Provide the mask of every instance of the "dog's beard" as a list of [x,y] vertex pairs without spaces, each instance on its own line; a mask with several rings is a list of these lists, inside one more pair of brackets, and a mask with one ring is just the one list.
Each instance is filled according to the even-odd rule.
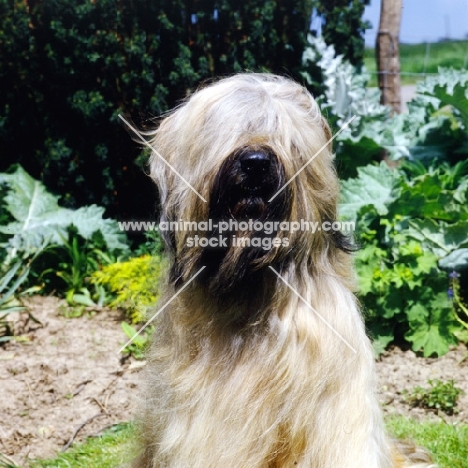
[[[275,154],[268,149],[260,148],[245,148],[228,157],[221,166],[215,178],[210,192],[208,216],[213,225],[213,229],[202,234],[207,238],[213,240],[218,246],[201,247],[195,268],[205,267],[199,279],[208,291],[222,300],[241,302],[251,302],[253,298],[265,293],[265,284],[264,275],[270,273],[263,271],[270,265],[277,265],[285,262],[287,248],[273,245],[272,240],[281,235],[273,224],[289,219],[291,206],[291,194],[288,187],[277,194],[286,182],[285,169]],[[187,263],[176,259],[172,277],[177,281],[176,277],[182,278],[183,274],[180,270]],[[268,229],[251,229],[256,221],[256,226],[268,224]],[[231,227],[220,232],[220,225]],[[275,195],[274,200],[269,201]]]
[[215,180],[210,197],[209,217],[216,223],[232,223],[232,228],[222,233],[216,228],[208,235],[215,237],[224,236],[227,247],[205,249],[199,262],[206,266],[205,280],[210,290],[222,297],[235,297],[239,302],[248,294],[260,294],[263,271],[265,267],[278,261],[278,248],[272,247],[271,241],[279,234],[273,229],[253,229],[252,224],[256,222],[257,226],[285,220],[289,215],[288,190],[283,190],[271,202],[269,201],[286,183],[284,167],[270,150],[248,148],[235,153],[224,162]]

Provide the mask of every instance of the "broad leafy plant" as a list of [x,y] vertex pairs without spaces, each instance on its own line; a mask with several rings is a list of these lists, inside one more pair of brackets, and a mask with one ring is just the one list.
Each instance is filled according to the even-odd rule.
[[89,239],[99,230],[108,248],[124,251],[128,250],[124,233],[119,231],[116,221],[103,218],[104,208],[93,205],[74,210],[64,208],[59,206],[57,197],[48,192],[42,184],[27,174],[19,165],[13,173],[0,173],[0,184],[7,185],[7,193],[4,199],[4,209],[13,217],[12,221],[0,227],[0,232],[8,236],[7,240],[3,245],[7,252],[7,259],[11,259],[20,253],[31,254],[48,244],[63,245],[68,237],[67,232],[68,227],[73,225],[81,236],[85,239]]
[[380,94],[378,90],[366,88],[370,77],[365,70],[358,70],[336,53],[333,46],[327,46],[322,39],[309,36],[309,45],[304,52],[303,57],[304,70],[303,75],[310,87],[318,90],[318,99],[330,122],[337,129],[354,116],[352,123],[337,137],[336,146],[338,169],[343,178],[356,177],[358,167],[381,160],[384,156],[394,160],[406,159],[423,162],[427,168],[434,160],[455,163],[466,158],[468,154],[468,72],[449,69],[440,69],[438,75],[428,78],[418,84],[416,98],[408,104],[409,112],[398,115],[390,116],[390,109],[379,104]]
[[356,263],[359,277],[360,297],[365,309],[368,326],[375,339],[376,352],[381,352],[390,342],[405,339],[411,343],[413,350],[423,352],[426,356],[443,354],[460,339],[466,340],[466,333],[455,312],[452,296],[448,294],[449,282],[448,270],[467,268],[468,262],[462,263],[459,253],[468,247],[468,161],[452,167],[445,163],[426,171],[421,164],[408,163],[397,169],[389,169],[386,164],[358,168],[358,177],[343,182],[341,213],[342,217],[356,221],[356,235],[361,248],[357,255]]
[[[464,71],[445,70],[419,84],[416,98],[408,104],[409,113],[391,116],[389,110],[379,104],[379,92],[366,89],[368,75],[361,73],[321,39],[309,37],[309,46],[304,53],[305,78],[311,87],[319,89],[319,102],[335,130],[352,118],[351,124],[335,138],[337,167],[343,181],[341,217],[357,222],[356,235],[360,248],[356,261],[359,277],[360,297],[367,315],[367,324],[375,339],[375,349],[379,354],[391,342],[409,341],[414,349],[428,355],[442,355],[459,340],[468,341],[466,308],[463,296],[467,294],[465,282],[468,265],[468,165],[465,161],[468,151],[468,73]],[[461,277],[453,289],[449,275],[454,272]],[[392,170],[384,163],[376,164],[382,160],[391,161]]]
[[2,190],[0,218],[3,222],[0,226],[0,239],[3,250],[2,265],[2,287],[4,291],[1,301],[5,304],[17,294],[21,285],[41,283],[47,292],[54,290],[66,296],[69,301],[78,301],[84,293],[85,286],[85,278],[102,265],[115,261],[119,256],[129,253],[125,235],[119,230],[116,222],[103,217],[104,209],[93,205],[75,210],[67,209],[59,206],[57,197],[49,193],[41,183],[29,176],[19,165],[12,173],[0,173],[0,186]]

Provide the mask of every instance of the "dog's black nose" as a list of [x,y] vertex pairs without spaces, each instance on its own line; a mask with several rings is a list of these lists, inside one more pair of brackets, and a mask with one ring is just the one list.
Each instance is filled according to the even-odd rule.
[[261,152],[249,152],[242,155],[240,159],[241,168],[244,173],[249,176],[258,176],[267,173],[270,167],[270,157],[267,153]]

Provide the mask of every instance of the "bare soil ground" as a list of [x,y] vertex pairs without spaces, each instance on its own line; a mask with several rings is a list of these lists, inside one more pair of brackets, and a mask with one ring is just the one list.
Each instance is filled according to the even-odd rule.
[[[461,345],[439,358],[425,358],[418,356],[410,350],[403,351],[399,348],[395,347],[386,352],[377,363],[377,370],[380,387],[379,398],[385,413],[409,416],[417,420],[443,420],[448,423],[454,424],[458,422],[468,424],[468,350],[466,346]],[[410,391],[417,386],[429,388],[428,380],[438,379],[443,381],[454,380],[457,386],[463,390],[464,394],[459,397],[456,413],[450,416],[442,412],[429,411],[418,407],[412,408],[407,404],[404,390]]]
[[[87,315],[77,318],[66,318],[60,312],[63,303],[52,297],[35,297],[29,303],[32,313],[42,324],[24,320],[17,323],[18,329],[29,341],[11,342],[0,348],[0,451],[26,467],[29,459],[52,457],[72,439],[76,431],[75,441],[80,441],[118,422],[130,421],[137,401],[140,363],[131,358],[125,359],[117,352],[127,338],[119,326],[124,317],[117,311],[103,310],[92,316]],[[468,424],[468,359],[463,360],[468,351],[463,345],[439,359],[424,359],[411,352],[395,348],[385,354],[377,364],[380,383],[379,397],[386,412],[407,415],[417,418],[443,418],[449,422],[463,421]],[[438,415],[419,409],[412,409],[404,402],[403,389],[411,390],[416,385],[427,386],[427,378],[454,379],[465,392],[459,403],[460,412],[454,416]]]
[[31,321],[18,324],[29,341],[23,342],[10,342],[0,350],[0,386],[1,390],[0,451],[11,457],[22,466],[27,464],[27,459],[51,457],[66,445],[77,429],[85,423],[76,436],[75,441],[79,441],[102,430],[115,423],[131,420],[137,394],[137,376],[133,374],[132,368],[136,363],[131,359],[122,358],[117,352],[127,339],[121,328],[121,322],[124,318],[120,312],[105,309],[91,317],[87,314],[78,318],[66,318],[59,313],[63,303],[52,297],[35,297],[29,304],[33,315],[41,322],[42,326]]

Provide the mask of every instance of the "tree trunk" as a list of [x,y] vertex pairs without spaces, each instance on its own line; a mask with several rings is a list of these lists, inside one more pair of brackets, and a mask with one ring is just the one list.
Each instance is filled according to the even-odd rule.
[[399,48],[399,35],[402,7],[403,0],[382,0],[381,4],[381,8],[379,29],[376,42],[376,54],[379,85],[381,92],[381,103],[389,106],[393,109],[393,113],[401,113],[401,94],[400,71]]

